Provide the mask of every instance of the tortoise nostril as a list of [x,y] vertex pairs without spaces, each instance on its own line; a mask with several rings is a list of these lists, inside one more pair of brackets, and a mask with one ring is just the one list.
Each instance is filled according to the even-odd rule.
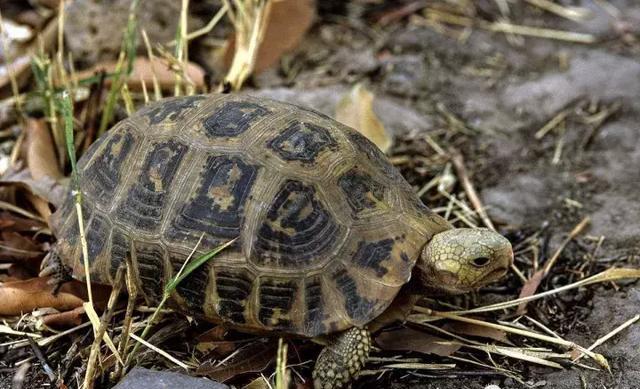
[[483,267],[489,264],[490,260],[488,257],[480,257],[473,259],[473,261],[472,262],[474,266],[479,267]]

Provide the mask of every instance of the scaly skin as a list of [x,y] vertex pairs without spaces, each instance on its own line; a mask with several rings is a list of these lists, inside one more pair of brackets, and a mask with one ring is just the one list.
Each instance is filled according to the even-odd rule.
[[323,349],[318,358],[313,372],[314,386],[315,389],[332,389],[341,388],[348,384],[358,373],[362,368],[368,358],[371,347],[371,337],[369,331],[363,328],[354,327],[335,336],[331,343]]

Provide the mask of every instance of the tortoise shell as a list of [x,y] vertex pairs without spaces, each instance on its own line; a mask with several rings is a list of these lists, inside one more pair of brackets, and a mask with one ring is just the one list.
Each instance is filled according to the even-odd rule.
[[[372,143],[355,131],[316,111],[272,100],[230,95],[177,97],[150,104],[100,137],[78,162],[79,180],[92,281],[110,284],[127,256],[131,258],[139,287],[149,304],[157,303],[168,280],[178,271],[194,248],[200,255],[238,236],[235,243],[192,273],[176,288],[175,303],[186,312],[248,330],[273,331],[311,337],[365,324],[383,313],[409,278],[422,247],[435,234],[451,226],[424,206],[407,182]],[[58,252],[77,278],[85,278],[76,214],[72,196],[68,197],[52,218],[52,227],[58,239]]]

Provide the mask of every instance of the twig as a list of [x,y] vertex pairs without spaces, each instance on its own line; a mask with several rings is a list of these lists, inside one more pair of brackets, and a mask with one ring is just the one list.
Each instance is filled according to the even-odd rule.
[[580,7],[566,7],[553,2],[549,0],[525,0],[530,4],[537,7],[549,12],[573,21],[580,22],[584,21],[589,18],[592,14],[588,9]]
[[543,270],[545,276],[549,273],[551,269],[568,243],[577,237],[585,228],[590,222],[590,218],[587,216],[580,221],[572,230],[556,250],[552,256],[547,262],[544,267]]
[[[611,338],[616,335],[620,332],[633,324],[639,320],[640,320],[640,315],[635,315],[634,317],[628,320],[604,336],[596,340],[588,349],[590,351],[601,345]],[[582,352],[579,356],[574,359],[574,362],[582,358],[584,355]]]
[[189,366],[178,360],[163,350],[157,347],[132,333],[130,333],[129,336],[138,342],[142,344],[156,352],[172,362],[186,370],[189,370]]
[[462,185],[467,195],[475,210],[485,225],[490,229],[495,230],[494,226],[487,214],[483,205],[479,197],[468,176],[463,157],[461,153],[457,151],[453,151],[452,156],[452,162],[460,179]]

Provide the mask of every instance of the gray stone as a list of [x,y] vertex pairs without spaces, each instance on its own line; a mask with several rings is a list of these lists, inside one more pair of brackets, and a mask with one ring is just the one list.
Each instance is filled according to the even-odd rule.
[[640,62],[624,57],[597,51],[589,51],[572,58],[569,69],[565,72],[546,75],[538,79],[515,85],[510,85],[505,88],[501,98],[504,106],[509,109],[531,115],[540,120],[547,119],[574,100],[583,97],[595,98],[601,100],[610,100],[620,98],[628,99],[629,104],[638,104],[637,97],[640,93]]
[[133,368],[125,377],[121,382],[116,385],[113,389],[146,389],[150,388],[157,389],[172,389],[176,388],[185,389],[229,389],[229,386],[206,379],[193,377],[173,372],[157,371],[140,368]]
[[[330,86],[303,90],[282,88],[265,89],[247,92],[250,95],[270,98],[312,108],[331,117],[335,117],[335,110],[338,103],[350,89],[339,86]],[[394,135],[423,133],[432,129],[433,122],[430,118],[387,97],[376,95],[373,104],[374,110],[388,131]]]
[[534,173],[523,173],[502,181],[497,185],[482,191],[482,197],[487,210],[491,217],[498,221],[506,223],[515,226],[537,225],[545,215],[545,211],[550,207],[555,197],[549,194],[552,187],[552,181],[549,177],[539,176]]

